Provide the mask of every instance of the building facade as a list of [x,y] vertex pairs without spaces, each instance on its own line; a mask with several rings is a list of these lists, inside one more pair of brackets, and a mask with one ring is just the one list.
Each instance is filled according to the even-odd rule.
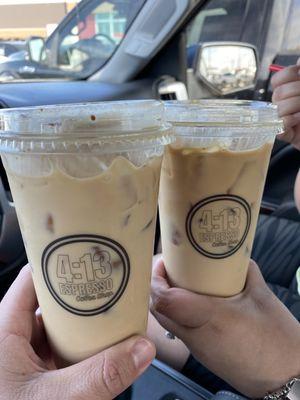
[[7,40],[12,39],[14,40],[25,39],[31,36],[38,36],[47,37],[62,19],[80,0],[0,0],[0,40]]

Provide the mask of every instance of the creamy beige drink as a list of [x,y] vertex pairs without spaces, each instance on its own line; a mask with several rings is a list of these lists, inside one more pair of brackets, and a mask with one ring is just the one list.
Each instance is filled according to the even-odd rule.
[[[162,108],[157,102],[135,102],[125,104],[93,105],[93,118],[100,119],[100,124],[88,127],[85,134],[92,136],[91,143],[87,145],[88,139],[82,139],[83,153],[66,150],[65,154],[32,152],[32,154],[5,152],[2,156],[8,176],[29,260],[32,266],[34,282],[48,337],[61,365],[79,361],[133,334],[145,334],[147,320],[150,278],[157,207],[157,201],[163,144],[170,141],[170,132],[155,119],[155,115],[161,116]],[[115,118],[119,121],[125,118],[124,113],[135,108],[136,120],[145,112],[156,109],[151,129],[142,133],[137,131],[114,135],[111,131]],[[109,105],[113,109],[117,106],[119,111],[110,115],[109,124],[101,118],[104,111],[109,112]],[[63,109],[64,123],[67,127],[69,109]],[[78,112],[82,115],[89,106],[80,106]],[[82,134],[69,132],[68,135],[82,138]],[[85,122],[84,115],[80,122],[82,130]]]
[[160,190],[160,211],[163,255],[168,275],[172,284],[202,293],[223,296],[229,296],[239,293],[244,287],[260,206],[264,184],[275,134],[279,124],[272,126],[256,126],[260,110],[268,110],[271,123],[277,120],[273,107],[259,103],[217,102],[204,101],[200,103],[167,103],[167,118],[176,124],[177,142],[167,147],[163,163]]
[[171,146],[167,149],[162,172],[160,201],[161,225],[163,241],[163,252],[169,275],[173,284],[204,293],[221,295],[226,296],[240,292],[244,285],[246,273],[252,246],[267,168],[272,147],[272,144],[267,144],[259,149],[240,152],[234,152],[216,147],[209,149],[178,148]]

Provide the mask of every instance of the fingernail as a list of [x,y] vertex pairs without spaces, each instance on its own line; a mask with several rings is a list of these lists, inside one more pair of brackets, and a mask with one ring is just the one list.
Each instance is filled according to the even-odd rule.
[[134,345],[132,349],[132,355],[135,366],[138,370],[142,369],[148,366],[153,359],[155,355],[154,349],[152,344],[148,341],[145,339],[139,339]]

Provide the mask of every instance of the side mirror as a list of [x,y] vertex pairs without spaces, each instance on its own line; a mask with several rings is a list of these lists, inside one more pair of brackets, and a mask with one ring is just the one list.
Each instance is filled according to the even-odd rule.
[[214,92],[219,95],[225,95],[230,94],[247,89],[253,88],[255,84],[258,65],[257,51],[255,47],[249,44],[237,42],[209,42],[200,45],[194,61],[194,72],[197,78],[202,81]]
[[45,48],[45,40],[41,37],[36,36],[32,36],[27,39],[26,45],[28,54],[30,60],[34,61],[39,62],[43,59],[42,58]]

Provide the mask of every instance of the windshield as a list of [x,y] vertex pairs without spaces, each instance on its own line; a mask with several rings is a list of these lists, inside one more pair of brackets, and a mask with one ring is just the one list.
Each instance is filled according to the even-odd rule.
[[72,0],[40,1],[36,2],[23,0],[13,1],[0,1],[0,81],[5,81],[31,79],[85,79],[99,69],[108,61],[121,42],[131,24],[146,0]]

